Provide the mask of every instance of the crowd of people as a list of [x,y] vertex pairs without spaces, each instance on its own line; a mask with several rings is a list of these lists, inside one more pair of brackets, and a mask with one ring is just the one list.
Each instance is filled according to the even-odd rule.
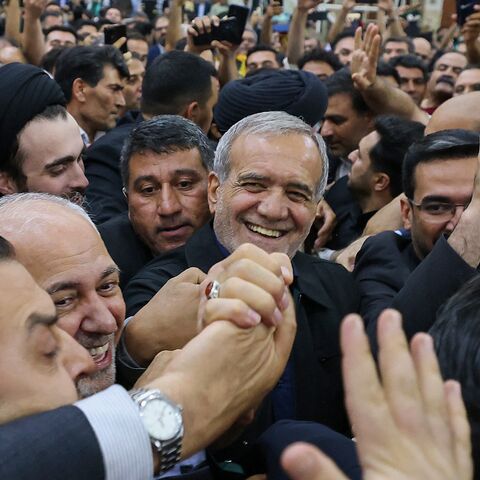
[[[326,14],[322,0],[298,0],[291,10],[279,0],[266,2],[114,0],[8,0],[1,15],[0,62],[0,478],[143,480],[170,478],[193,480],[473,479],[480,478],[480,276],[480,7],[433,33],[420,28],[414,5],[399,6],[392,0],[382,0],[366,11],[353,0],[345,0]],[[249,12],[245,26],[237,12],[243,10]]]

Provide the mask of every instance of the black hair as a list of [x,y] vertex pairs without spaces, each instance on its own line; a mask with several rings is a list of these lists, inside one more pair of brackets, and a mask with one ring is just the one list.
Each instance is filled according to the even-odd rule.
[[248,57],[254,53],[261,51],[268,51],[274,53],[277,62],[281,67],[283,60],[284,56],[272,47],[272,46],[264,44],[258,44],[253,47],[249,49],[246,55],[246,59],[248,60]]
[[408,120],[392,115],[376,116],[375,123],[375,130],[379,136],[379,140],[372,148],[369,153],[372,170],[378,172],[383,172],[388,175],[390,180],[389,189],[392,197],[395,197],[402,192],[402,165],[406,151],[413,142],[422,138],[424,133],[425,125],[418,122]]
[[371,113],[371,111],[364,100],[361,94],[354,86],[351,76],[350,70],[346,67],[344,67],[333,74],[324,81],[327,91],[329,97],[339,94],[346,94],[350,96],[352,101],[352,105],[355,111],[359,114]]
[[98,32],[99,27],[97,23],[94,21],[92,20],[80,19],[74,23],[74,27],[77,32],[81,28],[86,25],[93,26],[97,29]]
[[377,75],[380,76],[386,77],[390,76],[394,78],[399,86],[401,82],[401,80],[397,70],[388,63],[380,60],[378,63],[377,68]]
[[153,27],[153,25],[148,21],[136,21],[130,31],[139,33],[145,37],[151,34]]
[[211,77],[217,75],[216,71],[212,64],[200,57],[187,52],[174,50],[157,57],[151,65],[147,68],[142,87],[141,111],[149,115],[180,114],[185,106],[194,101],[204,105],[212,95],[212,82]]
[[316,48],[307,53],[301,57],[297,63],[299,69],[302,70],[305,64],[309,62],[324,62],[331,66],[334,71],[338,71],[343,67],[342,63],[338,60],[337,56],[332,52],[324,50],[325,49]]
[[337,44],[337,43],[345,38],[354,38],[355,36],[355,30],[350,28],[351,29],[345,29],[337,35],[331,43],[331,47],[332,51],[334,51]]
[[72,27],[61,25],[55,25],[43,31],[45,38],[52,32],[55,31],[67,32],[72,34],[75,38],[77,41],[78,39],[76,32]]
[[140,40],[145,42],[148,43],[148,42],[145,36],[140,33],[139,31],[135,30],[128,30],[127,33],[127,40],[131,39],[132,40]]
[[429,332],[433,339],[441,373],[444,379],[453,379],[460,383],[464,402],[471,431],[472,455],[474,463],[475,479],[480,479],[480,277],[477,273],[456,293],[447,302],[438,312],[436,321]]
[[399,36],[397,37],[390,37],[384,40],[382,47],[382,53],[384,52],[386,45],[390,42],[399,42],[404,43],[407,45],[408,53],[413,54],[415,50],[413,42],[411,38],[407,36]]
[[0,170],[8,175],[16,184],[20,191],[26,191],[26,181],[27,179],[22,170],[25,155],[20,148],[20,139],[24,130],[31,122],[43,119],[46,120],[53,120],[58,118],[63,119],[67,119],[67,109],[62,105],[51,105],[34,117],[24,125],[12,143],[6,162],[0,165]]
[[62,89],[68,104],[72,97],[72,87],[75,79],[80,78],[94,88],[103,77],[104,71],[104,67],[107,65],[114,67],[122,78],[128,78],[129,72],[122,55],[119,50],[112,46],[94,47],[79,46],[66,49],[57,59],[55,71],[55,79]]
[[67,47],[63,46],[53,48],[48,52],[44,54],[40,62],[40,68],[45,70],[51,74],[53,74],[56,63],[59,57]]
[[416,55],[410,54],[406,55],[401,55],[394,58],[390,60],[389,64],[393,67],[401,66],[405,68],[412,68],[420,69],[426,82],[428,78],[428,74],[427,69],[423,61]]
[[134,154],[149,151],[159,154],[166,154],[179,151],[185,151],[195,149],[199,151],[202,163],[207,171],[212,170],[214,153],[207,137],[204,133],[195,123],[180,116],[174,115],[162,115],[141,123],[140,122],[139,126],[132,130],[122,149],[120,165],[121,173],[124,186],[127,190],[129,181],[129,163],[131,158]]
[[460,129],[451,129],[433,133],[426,136],[411,145],[406,154],[404,159],[402,175],[403,187],[404,192],[409,199],[413,199],[415,190],[415,170],[418,164],[438,160],[451,160],[468,158],[477,156],[479,151],[479,138],[478,134],[471,131]]
[[47,17],[63,17],[62,13],[57,11],[44,11],[46,12],[42,13],[40,19],[42,23]]
[[6,239],[2,236],[0,236],[0,261],[10,260],[14,259],[15,255],[15,250],[12,244]]

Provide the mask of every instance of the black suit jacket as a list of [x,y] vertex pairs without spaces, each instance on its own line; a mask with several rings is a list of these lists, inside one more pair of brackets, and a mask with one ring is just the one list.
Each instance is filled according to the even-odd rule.
[[[349,425],[344,408],[340,361],[339,334],[339,325],[344,315],[358,310],[358,297],[356,288],[350,274],[340,265],[318,259],[298,252],[293,259],[295,280],[291,289],[296,305],[297,322],[298,326],[292,354],[294,369],[297,419],[321,422],[340,432],[349,432]],[[170,279],[190,267],[196,267],[206,272],[216,263],[224,258],[214,235],[211,224],[207,224],[195,233],[185,246],[152,261],[135,276],[124,291],[129,316],[133,314],[149,301],[158,290]],[[266,399],[255,423],[246,434],[249,443],[273,422],[270,399]]]
[[364,319],[370,339],[375,351],[377,347],[376,334],[378,316],[386,308],[395,308],[403,314],[403,326],[408,338],[421,331],[428,331],[435,321],[437,311],[441,305],[475,274],[476,270],[469,266],[450,246],[443,236],[438,239],[433,249],[423,261],[419,260],[414,251],[409,233],[403,237],[392,231],[386,231],[367,239],[357,255],[354,274],[360,289],[361,302],[360,312]]
[[101,451],[96,436],[87,419],[79,408],[72,406],[68,406],[25,418],[0,426],[0,479],[5,480],[30,480],[34,479],[63,480],[100,480],[105,478],[105,471]]
[[98,229],[103,240],[110,255],[120,269],[120,284],[122,289],[127,285],[131,278],[153,258],[153,256],[150,250],[135,232],[128,217],[128,212],[124,212],[116,216],[110,220],[98,226]]
[[114,216],[127,210],[128,206],[122,191],[123,185],[120,170],[120,155],[125,140],[135,126],[144,120],[140,113],[131,111],[119,121],[118,125],[92,144],[87,150],[84,157],[85,173],[89,183],[86,192],[86,201],[87,209],[96,225],[105,222]]
[[325,199],[336,215],[336,225],[332,233],[331,239],[325,245],[325,247],[334,250],[343,249],[360,237],[368,221],[376,212],[372,211],[364,214],[348,186],[348,175],[338,179],[325,195]]

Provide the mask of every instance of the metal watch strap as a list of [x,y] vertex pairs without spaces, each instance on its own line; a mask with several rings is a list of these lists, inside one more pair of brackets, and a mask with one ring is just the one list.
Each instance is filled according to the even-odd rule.
[[[160,441],[151,437],[150,438],[151,443],[160,455],[160,468],[159,473],[162,474],[174,467],[180,460],[183,434],[183,427],[181,433],[181,434],[170,441]],[[143,401],[150,399],[159,398],[182,410],[181,407],[170,400],[157,389],[137,389],[129,392],[132,399],[138,406],[140,408]]]

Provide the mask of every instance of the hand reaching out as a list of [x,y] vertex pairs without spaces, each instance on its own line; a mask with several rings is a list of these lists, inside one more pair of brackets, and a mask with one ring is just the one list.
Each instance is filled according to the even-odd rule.
[[[422,480],[426,479],[445,480],[471,480],[473,476],[469,427],[458,382],[453,381],[443,382],[434,351],[431,337],[423,333],[417,334],[412,340],[410,353],[401,325],[401,316],[397,311],[387,310],[381,314],[378,325],[379,355],[380,382],[361,318],[356,315],[347,316],[341,327],[341,340],[343,355],[343,370],[347,407],[356,437],[358,452],[365,480]],[[314,447],[304,444],[296,444],[285,451],[282,463],[293,480],[345,480],[346,478],[329,458]]]
[[379,34],[378,26],[373,24],[369,24],[365,33],[364,39],[362,41],[362,31],[361,26],[357,28],[355,34],[355,47],[350,68],[353,82],[356,88],[361,91],[365,90],[372,86],[377,81],[377,75],[376,73],[380,48],[381,38]]

